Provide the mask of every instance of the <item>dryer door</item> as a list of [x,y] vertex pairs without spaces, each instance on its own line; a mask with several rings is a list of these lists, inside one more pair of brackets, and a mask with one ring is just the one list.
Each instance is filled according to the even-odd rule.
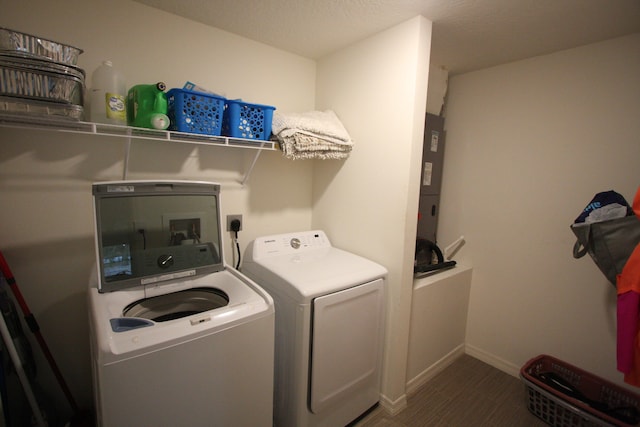
[[313,304],[313,332],[311,354],[311,378],[309,402],[312,413],[319,413],[333,404],[357,394],[367,406],[363,410],[378,402],[381,373],[381,363],[384,328],[384,282],[382,278],[368,283],[314,299]]

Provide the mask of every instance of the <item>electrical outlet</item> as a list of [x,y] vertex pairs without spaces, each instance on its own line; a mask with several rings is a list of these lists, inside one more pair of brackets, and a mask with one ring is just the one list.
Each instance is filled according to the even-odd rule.
[[238,214],[234,215],[227,215],[227,231],[233,231],[231,227],[231,225],[232,221],[237,220],[240,222],[240,226],[238,231],[242,231],[242,216],[241,214]]

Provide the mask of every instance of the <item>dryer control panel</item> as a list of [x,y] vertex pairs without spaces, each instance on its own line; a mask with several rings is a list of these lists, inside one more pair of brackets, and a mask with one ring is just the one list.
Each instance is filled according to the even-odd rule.
[[291,233],[267,236],[256,239],[253,243],[253,258],[256,259],[273,256],[279,256],[298,253],[323,248],[330,248],[331,244],[325,233],[319,230],[296,233]]

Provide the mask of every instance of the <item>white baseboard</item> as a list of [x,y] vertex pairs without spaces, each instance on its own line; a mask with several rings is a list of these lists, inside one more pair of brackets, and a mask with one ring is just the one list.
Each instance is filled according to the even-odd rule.
[[411,395],[436,375],[442,371],[465,353],[497,369],[515,377],[519,377],[520,371],[520,367],[504,360],[492,354],[471,345],[462,343],[425,370],[406,383],[406,393],[394,401],[392,401],[385,396],[381,394],[379,403],[386,412],[391,415],[395,415],[407,407],[407,395]]
[[443,357],[423,371],[415,377],[407,382],[406,387],[406,393],[409,395],[416,391],[428,381],[448,366],[465,353],[465,344],[461,344],[455,348]]
[[397,414],[407,407],[407,398],[406,394],[404,394],[393,402],[387,396],[383,395],[380,396],[380,401],[379,403],[388,415],[395,415]]
[[517,366],[510,362],[508,362],[492,354],[471,345],[467,344],[465,346],[465,352],[469,355],[486,363],[506,373],[515,377],[519,377],[521,367]]

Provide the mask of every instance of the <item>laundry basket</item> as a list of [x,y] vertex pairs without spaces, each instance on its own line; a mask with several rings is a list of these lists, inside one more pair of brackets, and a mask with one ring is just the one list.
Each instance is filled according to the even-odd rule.
[[210,135],[217,136],[221,134],[222,125],[225,103],[225,98],[210,94],[175,88],[167,92],[168,108],[168,114],[170,121],[170,125],[169,129],[181,132]]
[[[640,418],[640,396],[549,355],[541,355],[530,360],[521,368],[520,375],[525,384],[527,395],[527,403],[529,411],[549,424],[558,427],[625,426],[636,426]],[[557,378],[567,387],[562,391],[562,387],[552,387],[547,381],[543,380],[544,376]]]
[[271,135],[273,113],[275,107],[257,104],[251,104],[236,100],[228,100],[226,106],[223,123],[223,135],[238,138],[264,140],[268,140]]

